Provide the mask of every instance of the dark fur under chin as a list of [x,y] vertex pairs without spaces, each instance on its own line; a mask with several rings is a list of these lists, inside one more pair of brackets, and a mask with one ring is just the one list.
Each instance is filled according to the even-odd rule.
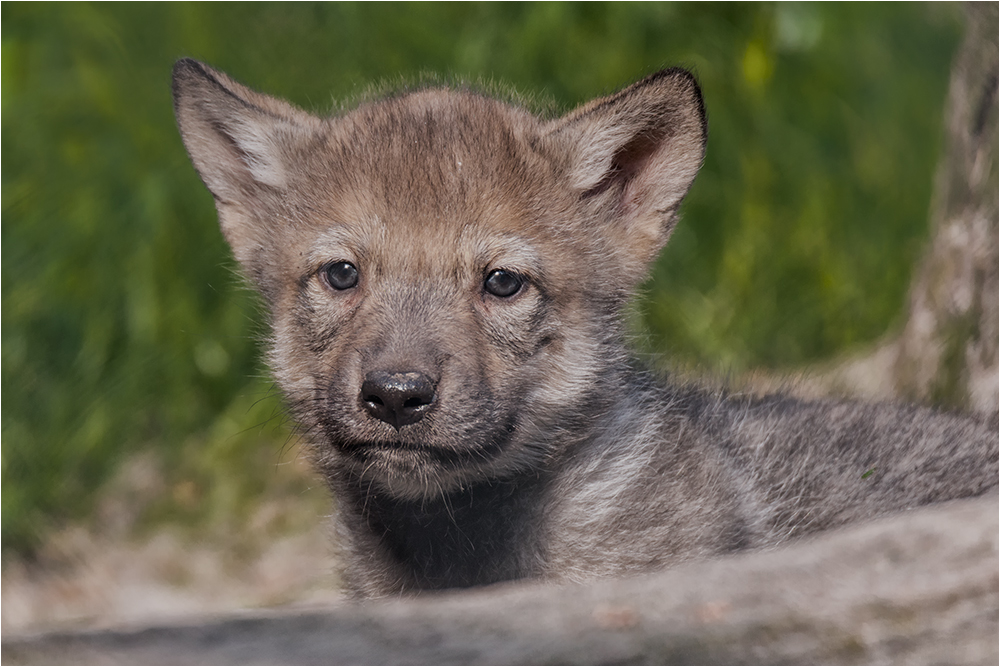
[[401,591],[451,588],[494,583],[524,577],[538,572],[542,561],[539,543],[530,527],[540,507],[539,499],[544,489],[544,475],[534,474],[469,484],[428,498],[402,499],[347,475],[334,487],[338,500],[347,505],[339,520],[354,534],[354,548],[368,549],[384,569],[376,579],[368,572],[354,572],[349,563],[345,574],[354,592],[367,597],[384,595],[391,590]]

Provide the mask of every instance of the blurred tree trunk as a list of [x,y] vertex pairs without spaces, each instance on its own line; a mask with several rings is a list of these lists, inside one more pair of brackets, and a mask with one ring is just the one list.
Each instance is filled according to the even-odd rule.
[[900,339],[893,375],[897,392],[905,398],[955,408],[996,411],[998,403],[998,71],[998,4],[984,2],[965,5],[966,34],[953,63],[945,116],[946,144],[936,178],[931,210],[932,242],[911,287],[908,319]]

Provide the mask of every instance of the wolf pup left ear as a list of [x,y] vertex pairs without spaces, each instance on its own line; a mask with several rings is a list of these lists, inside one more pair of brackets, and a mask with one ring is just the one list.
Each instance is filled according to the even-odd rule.
[[611,96],[594,100],[544,127],[546,138],[565,159],[564,174],[570,185],[609,222],[613,245],[642,266],[633,266],[642,275],[666,242],[676,223],[676,214],[703,161],[707,137],[707,120],[700,90],[692,74],[680,68],[671,68],[652,75]]
[[271,192],[283,189],[287,183],[289,167],[296,164],[297,155],[321,127],[322,121],[283,101],[254,91],[236,82],[223,73],[193,59],[182,59],[176,63],[173,72],[173,85],[175,112],[184,144],[198,173],[215,199],[223,232],[240,262],[245,262],[254,247],[268,237],[252,214],[253,208],[266,202]]

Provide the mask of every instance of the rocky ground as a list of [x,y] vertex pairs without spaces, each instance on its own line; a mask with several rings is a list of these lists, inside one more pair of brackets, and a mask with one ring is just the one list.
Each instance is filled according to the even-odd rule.
[[692,563],[650,576],[570,586],[519,584],[361,605],[340,602],[315,610],[275,610],[185,619],[183,623],[132,626],[106,631],[3,638],[3,664],[594,664],[996,664],[998,660],[998,498],[994,492],[987,497],[935,506],[824,534],[768,552],[743,554],[708,562]]

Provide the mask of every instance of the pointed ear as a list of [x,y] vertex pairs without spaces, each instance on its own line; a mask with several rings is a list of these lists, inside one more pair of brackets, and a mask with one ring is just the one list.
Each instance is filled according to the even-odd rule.
[[642,263],[641,274],[665,244],[676,222],[676,214],[703,161],[707,136],[707,122],[700,90],[692,74],[679,67],[658,72],[609,97],[595,100],[548,125],[548,135],[565,158],[565,174],[571,187],[610,219],[614,245]]
[[223,73],[193,59],[183,59],[174,64],[173,87],[175,112],[183,141],[197,171],[216,200],[222,228],[238,259],[244,260],[243,246],[253,243],[254,230],[248,228],[247,212],[252,210],[255,204],[269,197],[269,191],[281,190],[288,184],[297,149],[305,145],[320,127],[321,121],[283,101],[256,92],[236,82]]

